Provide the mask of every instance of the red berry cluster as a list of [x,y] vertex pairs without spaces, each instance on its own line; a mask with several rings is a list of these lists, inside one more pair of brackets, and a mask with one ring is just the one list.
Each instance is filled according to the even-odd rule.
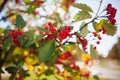
[[20,2],[20,0],[15,0],[16,4]]
[[87,71],[82,71],[81,74],[81,76],[83,76],[87,77],[91,74]]
[[33,2],[38,6],[40,6],[43,2],[44,1],[38,0],[34,0]]
[[71,30],[71,26],[66,26],[65,28],[58,33],[58,38],[61,42],[68,37],[72,35],[70,34]]
[[73,55],[69,52],[64,52],[66,53],[62,53],[59,57],[58,59],[63,60],[65,60],[72,56]]
[[55,28],[51,22],[48,22],[49,29],[51,32],[51,33],[55,34],[57,30]]
[[69,68],[76,70],[80,70],[80,67],[75,64],[71,64],[73,65],[69,65]]
[[31,54],[36,54],[38,52],[36,50],[32,49],[30,49],[29,52]]
[[108,19],[111,23],[112,24],[114,25],[116,22],[115,16],[116,14],[117,8],[116,10],[113,6],[112,8],[112,4],[108,4],[106,10],[108,15],[107,19],[108,17]]
[[75,0],[67,0],[66,4],[64,5],[68,8],[69,8],[71,4],[75,2]]
[[[47,32],[45,32],[46,37],[45,40],[50,40],[54,39],[54,35],[57,33],[57,29],[55,28],[51,22],[48,22],[48,26],[45,26],[45,30],[46,28]],[[40,34],[45,34],[42,32],[40,32]]]
[[10,33],[13,43],[14,41],[14,45],[20,47],[20,44],[18,40],[19,37],[23,36],[23,32],[19,29],[17,31],[13,30],[12,29]]
[[82,45],[83,50],[86,50],[87,48],[88,41],[83,37],[76,35],[78,36],[76,36],[81,43]]
[[25,80],[21,77],[19,77],[14,80]]
[[[78,67],[75,63],[76,59],[75,58],[71,53],[72,52],[66,52],[61,54],[60,53],[60,57],[59,55],[57,62],[56,60],[55,64],[60,64],[67,65],[69,68],[77,70],[80,70],[79,65]],[[67,62],[67,63],[66,64],[66,62]]]

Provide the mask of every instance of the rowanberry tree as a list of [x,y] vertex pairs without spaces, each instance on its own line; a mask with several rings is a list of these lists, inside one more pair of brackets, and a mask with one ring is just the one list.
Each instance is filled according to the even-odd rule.
[[[6,14],[0,19],[0,23],[4,23],[9,25],[5,28],[1,26],[0,27],[0,73],[4,73],[3,66],[7,72],[11,74],[9,80],[31,80],[31,72],[35,74],[37,76],[37,80],[50,80],[50,78],[52,78],[56,80],[79,80],[84,79],[88,80],[90,76],[92,76],[88,70],[86,69],[81,68],[80,65],[75,64],[77,61],[81,61],[85,63],[86,66],[89,66],[91,61],[98,58],[98,53],[96,44],[97,45],[99,45],[102,38],[101,34],[112,36],[115,34],[117,29],[115,16],[116,16],[117,9],[112,6],[112,4],[110,4],[106,5],[106,8],[101,11],[100,11],[102,4],[103,0],[100,0],[99,3],[98,9],[95,15],[92,15],[94,11],[92,9],[89,5],[81,3],[75,3],[75,0],[0,0],[0,14]],[[72,18],[71,15],[72,13],[69,12],[70,7],[72,7],[79,10],[75,10],[77,13]],[[75,28],[73,24],[77,24],[75,23],[80,23],[79,30],[74,30]],[[89,30],[88,28],[90,25],[93,29],[94,30]],[[95,42],[96,43],[90,43],[90,38]],[[62,70],[60,67],[62,64]],[[90,37],[88,40],[88,36]]]

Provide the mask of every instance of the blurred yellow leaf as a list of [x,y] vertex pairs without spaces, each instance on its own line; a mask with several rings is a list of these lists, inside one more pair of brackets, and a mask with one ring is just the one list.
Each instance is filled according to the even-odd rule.
[[31,71],[33,71],[34,67],[31,65],[26,65],[28,66],[28,70]]
[[13,15],[9,18],[12,22],[12,20],[16,20],[16,15]]
[[23,49],[18,47],[16,47],[13,52],[14,55],[19,55],[23,53]]
[[0,34],[5,30],[2,28],[0,28]]
[[88,54],[82,54],[81,59],[82,61],[86,61],[90,60],[90,55]]
[[30,53],[26,50],[23,51],[24,56],[26,56]]
[[68,44],[70,45],[66,45],[65,48],[66,51],[70,51],[70,52],[74,50],[75,49],[75,45],[73,44]]
[[2,4],[3,0],[0,0],[0,4]]

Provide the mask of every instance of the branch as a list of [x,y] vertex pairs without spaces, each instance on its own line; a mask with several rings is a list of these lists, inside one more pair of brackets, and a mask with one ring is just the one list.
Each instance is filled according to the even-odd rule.
[[8,0],[3,0],[3,2],[0,7],[0,14],[3,9]]
[[100,10],[103,0],[101,0],[99,6],[96,14],[95,16],[96,18]]
[[5,20],[10,17],[14,15],[14,13],[12,13],[6,16],[1,18],[0,21]]
[[98,17],[98,14],[100,10],[103,0],[101,0],[96,14],[94,18],[90,21],[85,24],[85,25],[80,28],[80,30],[81,30],[90,23],[94,22]]

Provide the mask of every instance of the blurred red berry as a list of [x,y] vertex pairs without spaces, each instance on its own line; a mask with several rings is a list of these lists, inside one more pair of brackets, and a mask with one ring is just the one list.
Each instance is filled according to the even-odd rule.
[[95,42],[98,44],[100,44],[100,41]]
[[83,50],[86,50],[87,48],[88,41],[83,37],[76,35],[76,36],[81,43],[82,45]]
[[68,37],[72,35],[70,34],[71,30],[71,26],[66,26],[65,28],[58,33],[58,38],[61,42]]
[[92,47],[96,50],[97,47],[96,46]]
[[14,80],[25,80],[21,77],[19,77]]

